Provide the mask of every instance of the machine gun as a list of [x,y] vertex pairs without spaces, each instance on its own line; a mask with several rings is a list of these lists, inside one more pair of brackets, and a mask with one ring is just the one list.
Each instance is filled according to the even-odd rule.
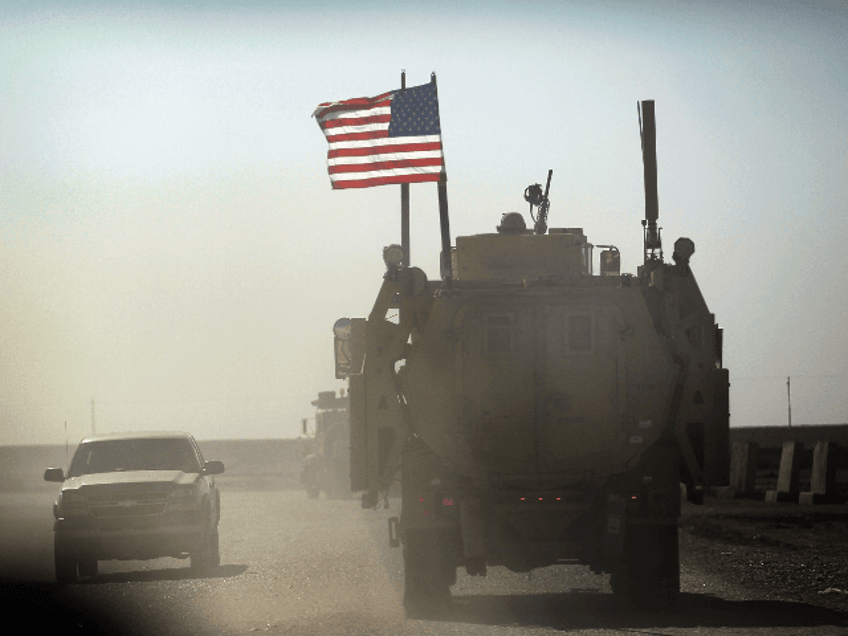
[[[552,175],[552,168],[548,173],[546,186],[543,194],[539,183],[528,186],[525,190],[524,195],[525,200],[530,204],[530,215],[534,222],[534,230],[537,235],[542,235],[546,233],[547,229],[547,219],[549,204],[549,192]],[[538,209],[535,215],[533,209],[535,205]]]

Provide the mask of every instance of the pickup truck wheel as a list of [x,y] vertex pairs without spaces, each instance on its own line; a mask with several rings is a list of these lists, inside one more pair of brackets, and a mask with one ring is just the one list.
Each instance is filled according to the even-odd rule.
[[54,553],[55,571],[57,582],[62,583],[73,583],[77,581],[77,558],[61,536],[55,534],[54,539]]
[[628,528],[624,547],[625,553],[621,568],[611,575],[610,583],[617,600],[625,606],[650,611],[665,609],[675,604],[679,595],[680,583],[680,571],[678,533],[676,525],[658,525],[654,526],[632,526]]
[[190,568],[200,571],[204,571],[217,566],[220,564],[220,559],[218,533],[217,525],[204,534],[195,550],[190,551]]
[[190,566],[193,570],[200,571],[206,570],[209,566],[209,557],[208,540],[206,536],[204,536],[201,541],[199,546],[194,550],[190,552]]
[[218,567],[220,564],[219,537],[217,525],[213,530],[210,537],[209,542],[210,557],[209,562],[210,567]]
[[96,557],[87,554],[82,556],[78,559],[78,567],[79,575],[83,577],[93,577],[97,575],[98,571],[98,561]]

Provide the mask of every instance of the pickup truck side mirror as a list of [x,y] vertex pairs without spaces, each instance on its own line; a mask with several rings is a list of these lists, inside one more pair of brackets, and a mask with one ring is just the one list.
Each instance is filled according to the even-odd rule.
[[204,468],[203,473],[207,475],[216,475],[225,472],[225,468],[223,463],[220,461],[214,460],[212,461],[206,461],[204,464]]
[[45,470],[44,475],[44,480],[51,482],[64,482],[65,478],[64,479],[63,469],[61,468],[50,467]]

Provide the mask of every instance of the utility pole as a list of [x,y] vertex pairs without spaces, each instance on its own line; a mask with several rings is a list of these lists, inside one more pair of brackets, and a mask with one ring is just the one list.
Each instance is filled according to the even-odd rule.
[[92,435],[96,435],[95,407],[95,400],[93,396],[91,399],[91,427]]
[[787,392],[788,414],[788,425],[790,428],[792,424],[791,421],[791,393],[790,380],[790,376],[787,376]]

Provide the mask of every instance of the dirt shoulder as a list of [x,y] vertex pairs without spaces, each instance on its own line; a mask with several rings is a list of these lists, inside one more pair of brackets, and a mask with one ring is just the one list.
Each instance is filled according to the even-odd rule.
[[766,504],[760,501],[742,500],[710,500],[703,506],[685,505],[680,523],[682,548],[703,567],[747,588],[758,591],[764,599],[795,601],[848,613],[848,505],[806,506],[795,504]]

